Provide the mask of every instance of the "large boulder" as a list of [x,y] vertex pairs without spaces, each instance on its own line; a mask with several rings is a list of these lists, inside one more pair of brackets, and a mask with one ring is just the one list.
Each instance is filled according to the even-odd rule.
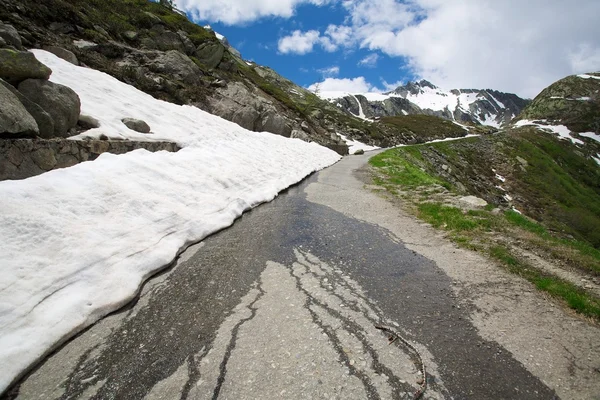
[[188,36],[186,32],[181,30],[180,29],[177,33],[179,36],[184,46],[186,54],[189,55],[193,55],[196,50],[196,48],[194,44]]
[[61,47],[55,46],[44,46],[43,49],[70,63],[78,66],[79,62],[77,58],[74,53]]
[[0,79],[0,85],[2,85],[14,94],[29,113],[36,121],[39,131],[38,135],[43,138],[52,138],[54,135],[54,122],[51,116],[37,104],[29,99],[8,83]]
[[188,84],[200,84],[202,72],[198,66],[188,57],[180,52],[175,50],[160,53],[148,66],[151,71],[170,75],[174,78]]
[[48,79],[52,72],[52,70],[37,60],[33,53],[25,51],[17,51],[4,48],[6,49],[0,49],[0,78],[5,80],[12,84],[16,84],[27,79]]
[[179,35],[171,31],[164,31],[153,38],[155,44],[158,49],[162,51],[176,50],[181,52],[186,53],[185,47]]
[[23,48],[20,35],[15,28],[11,25],[5,24],[0,21],[0,38],[2,38],[6,45],[10,46],[18,50],[22,50]]
[[220,42],[216,42],[208,41],[210,42],[205,42],[199,45],[195,51],[194,56],[203,64],[210,68],[216,68],[221,62],[224,56],[225,48]]
[[39,133],[38,127],[36,121],[27,111],[16,96],[8,89],[0,84],[0,137],[6,137],[10,138],[17,137],[33,137]]
[[36,103],[46,111],[52,118],[54,122],[54,129],[53,136],[58,137],[65,137],[69,136],[69,131],[76,126],[79,116],[81,103],[78,95],[70,88],[62,85],[47,81],[35,79],[28,79],[19,84],[18,90],[30,100]]

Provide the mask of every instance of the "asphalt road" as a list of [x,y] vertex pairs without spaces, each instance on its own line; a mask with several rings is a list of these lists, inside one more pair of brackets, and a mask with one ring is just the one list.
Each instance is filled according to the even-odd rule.
[[[418,356],[399,339],[389,344],[387,335],[374,327],[382,324],[412,342],[427,369],[425,399],[551,399],[558,396],[498,342],[482,336],[461,301],[455,282],[432,258],[425,257],[384,227],[352,216],[368,210],[384,220],[395,217],[390,208],[382,208],[357,194],[365,190],[355,171],[366,163],[367,156],[352,156],[286,191],[273,201],[246,213],[231,227],[212,236],[185,252],[174,266],[148,281],[135,303],[103,319],[61,347],[7,393],[7,398],[32,399],[411,399],[423,380]],[[355,189],[357,196],[346,193]]]

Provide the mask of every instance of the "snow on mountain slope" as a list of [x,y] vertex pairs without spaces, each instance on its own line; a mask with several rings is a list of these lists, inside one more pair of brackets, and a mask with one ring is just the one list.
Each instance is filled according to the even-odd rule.
[[[360,95],[364,96],[372,106],[372,110],[364,110],[365,118],[413,114],[431,114],[452,120],[488,125],[499,127],[507,123],[518,114],[528,101],[519,98],[515,95],[502,93],[490,90],[457,89],[445,91],[426,81],[411,82],[388,93],[358,93],[336,92],[320,92],[319,97],[341,105],[340,99],[346,99]],[[404,99],[410,102],[408,106],[404,104],[394,106],[394,99]],[[505,101],[500,100],[499,97],[506,97]]]
[[0,269],[3,278],[0,284],[0,394],[31,365],[64,340],[133,299],[144,280],[171,262],[181,249],[231,224],[243,211],[275,197],[277,193],[313,172],[336,162],[341,156],[316,144],[265,133],[255,133],[191,106],[180,106],[158,100],[99,71],[75,66],[44,51],[34,50],[35,56],[54,71],[50,80],[72,87],[81,97],[82,113],[100,120],[101,126],[84,135],[98,137],[103,134],[113,138],[138,138],[142,135],[130,130],[120,122],[125,117],[143,119],[151,126],[153,134],[143,138],[175,141],[183,147],[178,153],[137,151],[122,155],[102,154],[98,159],[24,180],[0,182]]

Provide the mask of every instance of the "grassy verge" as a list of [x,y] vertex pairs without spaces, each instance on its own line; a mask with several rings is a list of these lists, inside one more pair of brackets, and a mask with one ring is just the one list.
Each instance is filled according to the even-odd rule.
[[562,301],[569,307],[584,315],[600,320],[600,299],[571,283],[534,267],[526,261],[519,258],[507,243],[514,241],[525,242],[528,248],[534,248],[551,258],[559,261],[569,258],[572,263],[576,263],[582,271],[600,277],[600,251],[587,243],[576,239],[566,239],[555,235],[543,225],[513,211],[498,212],[493,205],[477,210],[467,210],[432,200],[431,193],[435,193],[437,188],[446,192],[446,196],[452,197],[453,185],[431,172],[422,156],[421,150],[422,146],[412,146],[389,150],[371,158],[370,164],[376,168],[375,183],[384,187],[393,194],[402,193],[417,216],[434,227],[448,232],[448,237],[462,247],[481,252],[498,261],[509,271],[522,277],[534,284],[537,288]]

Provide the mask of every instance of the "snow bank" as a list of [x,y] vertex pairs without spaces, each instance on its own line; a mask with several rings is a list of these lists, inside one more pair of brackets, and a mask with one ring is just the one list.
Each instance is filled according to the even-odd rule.
[[380,149],[380,147],[368,145],[358,141],[353,140],[348,138],[344,135],[340,134],[338,134],[342,139],[348,145],[349,149],[349,154],[354,154],[357,150],[370,151]]
[[583,79],[599,79],[600,81],[600,76],[591,75],[587,74],[581,74],[577,76]]
[[[102,125],[84,135],[177,141],[183,148],[179,153],[136,151],[122,155],[102,154],[96,161],[82,163],[70,168],[56,170],[25,180],[0,182],[0,269],[2,276],[0,287],[0,394],[21,373],[58,343],[132,299],[145,279],[172,261],[183,247],[231,224],[244,210],[273,199],[278,192],[313,172],[336,162],[341,156],[319,145],[266,133],[254,133],[191,106],[179,106],[157,100],[98,71],[74,66],[46,52],[34,50],[36,57],[53,70],[51,80],[71,87],[80,95],[83,113],[98,119]],[[142,135],[126,128],[120,121],[124,117],[144,119],[152,129],[153,135]]]
[[541,130],[545,131],[549,131],[558,135],[560,139],[565,139],[569,140],[574,144],[578,144],[582,145],[585,143],[581,140],[573,137],[570,130],[566,126],[562,125],[549,125],[543,124],[544,121],[537,122],[526,120],[519,120],[514,125],[515,127],[528,126],[534,126]]

